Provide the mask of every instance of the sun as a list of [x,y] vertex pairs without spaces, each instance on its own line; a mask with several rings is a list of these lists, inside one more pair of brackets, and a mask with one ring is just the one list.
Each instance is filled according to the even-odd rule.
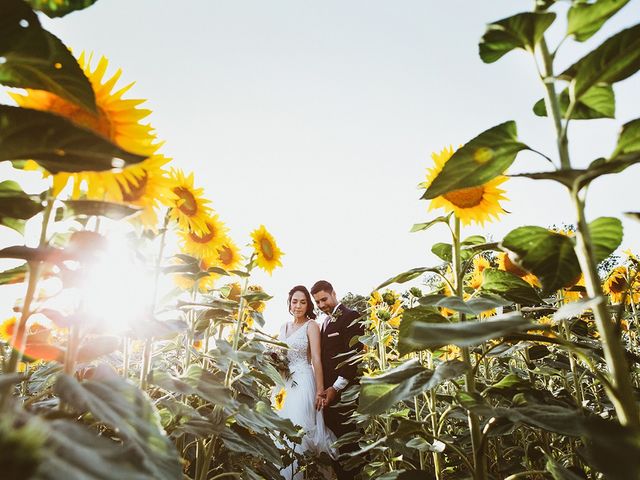
[[177,222],[180,229],[184,231],[190,231],[197,235],[203,235],[208,233],[207,221],[211,215],[211,208],[206,205],[211,202],[203,197],[204,188],[194,188],[194,175],[192,171],[187,177],[182,170],[172,168],[170,174],[173,184],[172,191],[175,196],[171,208],[169,215],[171,220]]
[[[504,176],[499,176],[486,183],[478,186],[455,190],[432,199],[429,205],[429,210],[441,208],[448,212],[454,212],[464,226],[474,222],[484,226],[484,221],[492,221],[498,218],[505,211],[500,204],[500,200],[508,200],[504,195],[505,191],[498,187],[508,179]],[[431,154],[435,165],[427,170],[427,180],[420,186],[428,188],[441,171],[446,163],[454,153],[453,146],[443,148],[441,152]]]
[[262,225],[250,234],[253,240],[253,246],[257,256],[256,262],[258,266],[267,272],[271,275],[274,269],[278,266],[282,266],[281,259],[283,253],[277,246],[273,237],[266,229],[264,225]]

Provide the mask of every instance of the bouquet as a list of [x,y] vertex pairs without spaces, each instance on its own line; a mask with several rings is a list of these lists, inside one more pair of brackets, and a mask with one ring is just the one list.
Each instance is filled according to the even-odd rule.
[[285,347],[275,346],[269,346],[267,354],[267,358],[270,364],[275,368],[286,382],[291,376],[291,372],[289,366],[289,362],[287,354],[287,350]]

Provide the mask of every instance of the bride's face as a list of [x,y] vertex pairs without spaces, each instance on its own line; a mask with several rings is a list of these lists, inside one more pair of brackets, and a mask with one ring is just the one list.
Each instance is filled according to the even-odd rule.
[[308,303],[306,298],[303,292],[297,291],[293,294],[291,299],[290,308],[291,313],[297,318],[304,317],[307,311]]

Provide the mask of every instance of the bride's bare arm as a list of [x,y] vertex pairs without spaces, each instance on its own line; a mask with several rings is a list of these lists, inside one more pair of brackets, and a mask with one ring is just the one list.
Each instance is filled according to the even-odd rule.
[[311,357],[311,362],[313,367],[316,386],[316,392],[320,393],[324,391],[323,374],[321,359],[321,342],[320,329],[317,323],[313,321],[310,321],[307,331],[309,342]]

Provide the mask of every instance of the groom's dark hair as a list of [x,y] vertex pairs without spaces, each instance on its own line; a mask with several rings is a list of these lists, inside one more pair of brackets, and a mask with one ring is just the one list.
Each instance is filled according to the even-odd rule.
[[314,295],[321,291],[324,291],[328,293],[332,293],[334,291],[333,287],[328,281],[324,280],[319,280],[321,281],[317,281],[312,287],[311,290],[311,294]]

